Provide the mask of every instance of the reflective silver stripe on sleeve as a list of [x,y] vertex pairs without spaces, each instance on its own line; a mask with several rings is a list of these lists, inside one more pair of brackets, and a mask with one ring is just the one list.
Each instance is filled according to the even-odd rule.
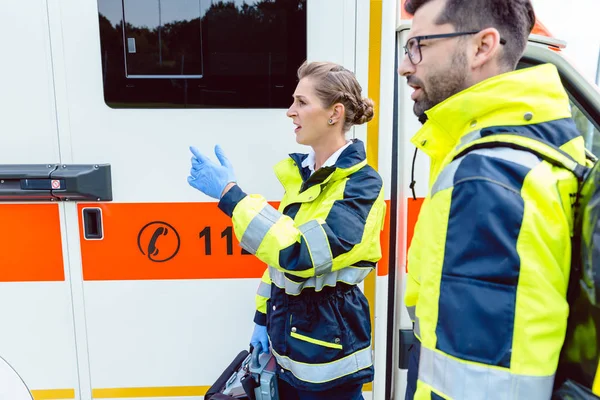
[[420,339],[421,338],[420,329],[420,325],[419,318],[415,316],[414,325],[413,331],[416,337]]
[[300,226],[299,229],[306,241],[315,271],[315,275],[322,275],[330,272],[333,264],[333,260],[327,236],[323,228],[315,219]]
[[241,247],[254,255],[271,227],[282,217],[282,214],[272,207],[271,205],[267,204],[263,208],[252,220],[245,231],[240,242]]
[[445,355],[437,351],[421,346],[418,376],[419,380],[428,385],[441,394],[449,398],[467,400],[485,399],[490,400],[522,399],[531,400],[546,400],[551,398],[554,381],[554,375],[548,376],[531,376],[514,374],[507,370],[496,367],[489,368],[480,364],[467,364]]
[[306,280],[299,282],[292,281],[286,277],[284,273],[270,265],[269,272],[272,283],[281,289],[285,290],[286,294],[291,295],[299,295],[304,288],[313,288],[317,291],[321,291],[325,286],[334,287],[339,282],[350,284],[357,284],[363,281],[374,268],[347,267],[337,271],[331,272],[327,274],[312,277]]
[[504,147],[499,147],[497,148],[477,149],[470,152],[464,156],[451,162],[439,175],[431,190],[431,197],[433,197],[436,193],[454,186],[455,176],[460,164],[464,161],[466,156],[474,154],[482,155],[487,157],[500,159],[524,166],[531,169],[541,163],[541,160],[535,155],[526,151],[512,149]]
[[261,281],[261,282],[257,290],[257,295],[267,298],[270,298],[271,290],[271,285],[264,282]]
[[416,319],[416,306],[408,306],[406,307],[410,318],[411,318],[412,321],[415,321]]
[[372,364],[372,350],[370,346],[341,359],[332,362],[320,364],[310,364],[297,362],[285,356],[281,356],[272,349],[272,351],[277,360],[278,364],[287,371],[284,373],[292,373],[296,378],[305,382],[314,383],[326,383],[354,373],[371,366]]

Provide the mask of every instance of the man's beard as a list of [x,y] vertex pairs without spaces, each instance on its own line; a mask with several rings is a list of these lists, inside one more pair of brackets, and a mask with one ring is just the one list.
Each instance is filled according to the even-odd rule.
[[420,121],[426,121],[427,118],[425,112],[452,96],[467,88],[467,61],[465,51],[454,54],[449,67],[444,71],[436,71],[435,75],[430,76],[426,81],[427,85],[427,92],[421,84],[422,93],[422,99],[414,103],[413,111]]

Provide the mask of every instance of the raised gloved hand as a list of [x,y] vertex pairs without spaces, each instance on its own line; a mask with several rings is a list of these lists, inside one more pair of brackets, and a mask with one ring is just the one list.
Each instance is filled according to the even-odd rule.
[[262,353],[268,353],[269,349],[269,344],[266,327],[261,325],[256,324],[252,335],[250,344],[255,348],[259,342],[262,348]]
[[192,165],[188,179],[188,183],[193,187],[213,198],[220,199],[224,189],[230,183],[236,181],[232,165],[224,154],[220,146],[218,144],[215,148],[215,154],[221,165],[216,164],[207,157],[200,153],[198,149],[191,145],[190,150],[193,154],[191,161]]

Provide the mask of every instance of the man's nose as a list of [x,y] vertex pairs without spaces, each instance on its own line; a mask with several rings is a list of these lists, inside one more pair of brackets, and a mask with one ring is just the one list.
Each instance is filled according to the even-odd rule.
[[406,77],[415,73],[415,67],[410,60],[407,54],[405,54],[399,67],[398,70],[399,75]]

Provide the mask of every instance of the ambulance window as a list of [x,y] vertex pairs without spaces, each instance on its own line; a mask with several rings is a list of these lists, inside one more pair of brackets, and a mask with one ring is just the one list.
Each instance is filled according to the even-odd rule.
[[586,147],[595,155],[600,158],[600,131],[594,125],[586,116],[576,104],[571,101],[571,111],[577,127],[580,132],[584,138],[586,143]]
[[296,70],[307,57],[306,44],[306,0],[98,0],[103,84],[105,103],[112,108],[287,108],[297,82]]

